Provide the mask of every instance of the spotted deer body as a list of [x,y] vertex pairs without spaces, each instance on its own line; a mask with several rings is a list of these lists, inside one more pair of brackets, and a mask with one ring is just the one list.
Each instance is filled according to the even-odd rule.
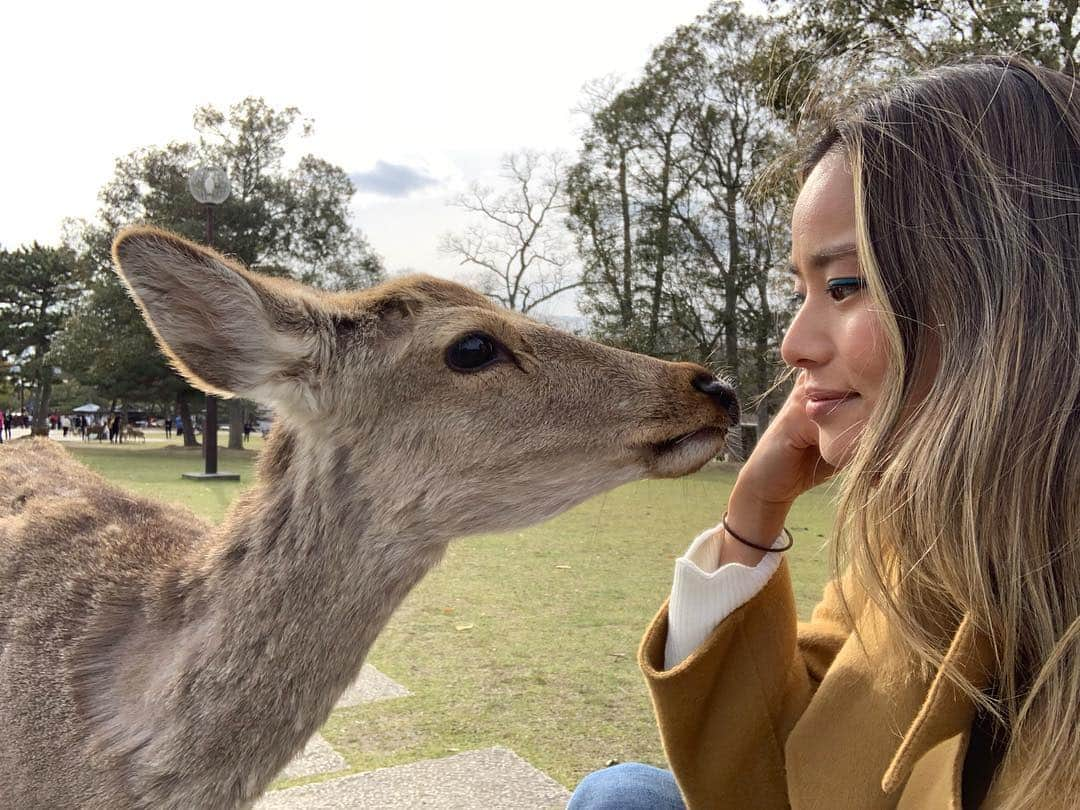
[[573,337],[493,305],[484,297],[448,281],[416,275],[358,293],[328,294],[251,273],[216,254],[162,231],[141,227],[120,234],[113,248],[118,270],[170,360],[195,385],[217,394],[246,396],[274,406],[278,415],[251,487],[237,498],[221,526],[213,527],[182,508],[127,494],[79,465],[47,439],[0,447],[0,787],[4,806],[27,808],[248,808],[325,720],[398,603],[440,558],[452,537],[524,526],[548,518],[597,493],[637,478],[679,476],[697,469],[718,451],[737,409],[733,393],[701,367],[643,357]]

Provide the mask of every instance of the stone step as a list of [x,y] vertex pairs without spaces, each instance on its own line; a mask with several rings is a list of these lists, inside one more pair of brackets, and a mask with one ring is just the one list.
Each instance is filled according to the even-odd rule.
[[254,805],[254,810],[408,810],[422,807],[434,810],[552,810],[564,808],[570,796],[569,791],[508,749],[499,747],[467,752],[436,760],[428,760],[271,792]]
[[290,779],[324,773],[329,773],[349,769],[348,764],[319,733],[308,741],[303,751],[292,760],[278,775],[277,779]]
[[409,690],[394,681],[379,671],[374,666],[364,663],[358,677],[345,691],[336,704],[335,708],[347,707],[365,703],[408,696],[412,694]]
[[[278,774],[277,779],[288,779],[349,769],[348,764],[320,734],[316,734],[299,754]],[[358,678],[345,690],[334,709],[412,695],[409,691],[370,665],[364,664]]]

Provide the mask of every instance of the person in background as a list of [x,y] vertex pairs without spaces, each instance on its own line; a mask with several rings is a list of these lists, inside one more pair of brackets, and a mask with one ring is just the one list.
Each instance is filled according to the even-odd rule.
[[[568,810],[607,808],[776,808],[1077,808],[1080,795],[1080,86],[1074,77],[1010,58],[993,58],[910,77],[837,115],[805,153],[792,220],[791,269],[800,307],[783,340],[782,356],[795,379],[790,395],[739,473],[721,523],[698,537],[677,564],[670,598],[647,631],[639,654],[671,770],[631,763],[592,773],[576,789]],[[797,623],[784,522],[798,496],[835,475],[840,476],[830,584],[808,623]]]

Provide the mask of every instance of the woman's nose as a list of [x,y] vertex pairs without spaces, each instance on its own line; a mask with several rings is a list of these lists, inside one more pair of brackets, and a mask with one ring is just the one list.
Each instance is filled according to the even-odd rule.
[[807,309],[805,304],[796,314],[783,339],[781,347],[781,357],[788,366],[802,368],[818,365],[826,361],[828,357],[830,343],[820,324]]

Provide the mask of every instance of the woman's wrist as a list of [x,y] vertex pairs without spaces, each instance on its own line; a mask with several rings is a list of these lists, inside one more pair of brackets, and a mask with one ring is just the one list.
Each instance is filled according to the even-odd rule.
[[[732,531],[758,545],[769,547],[782,531],[792,503],[763,500],[753,489],[737,482],[729,498],[726,520]],[[737,562],[755,567],[768,552],[759,550],[738,541],[724,530],[720,551],[719,564]]]

